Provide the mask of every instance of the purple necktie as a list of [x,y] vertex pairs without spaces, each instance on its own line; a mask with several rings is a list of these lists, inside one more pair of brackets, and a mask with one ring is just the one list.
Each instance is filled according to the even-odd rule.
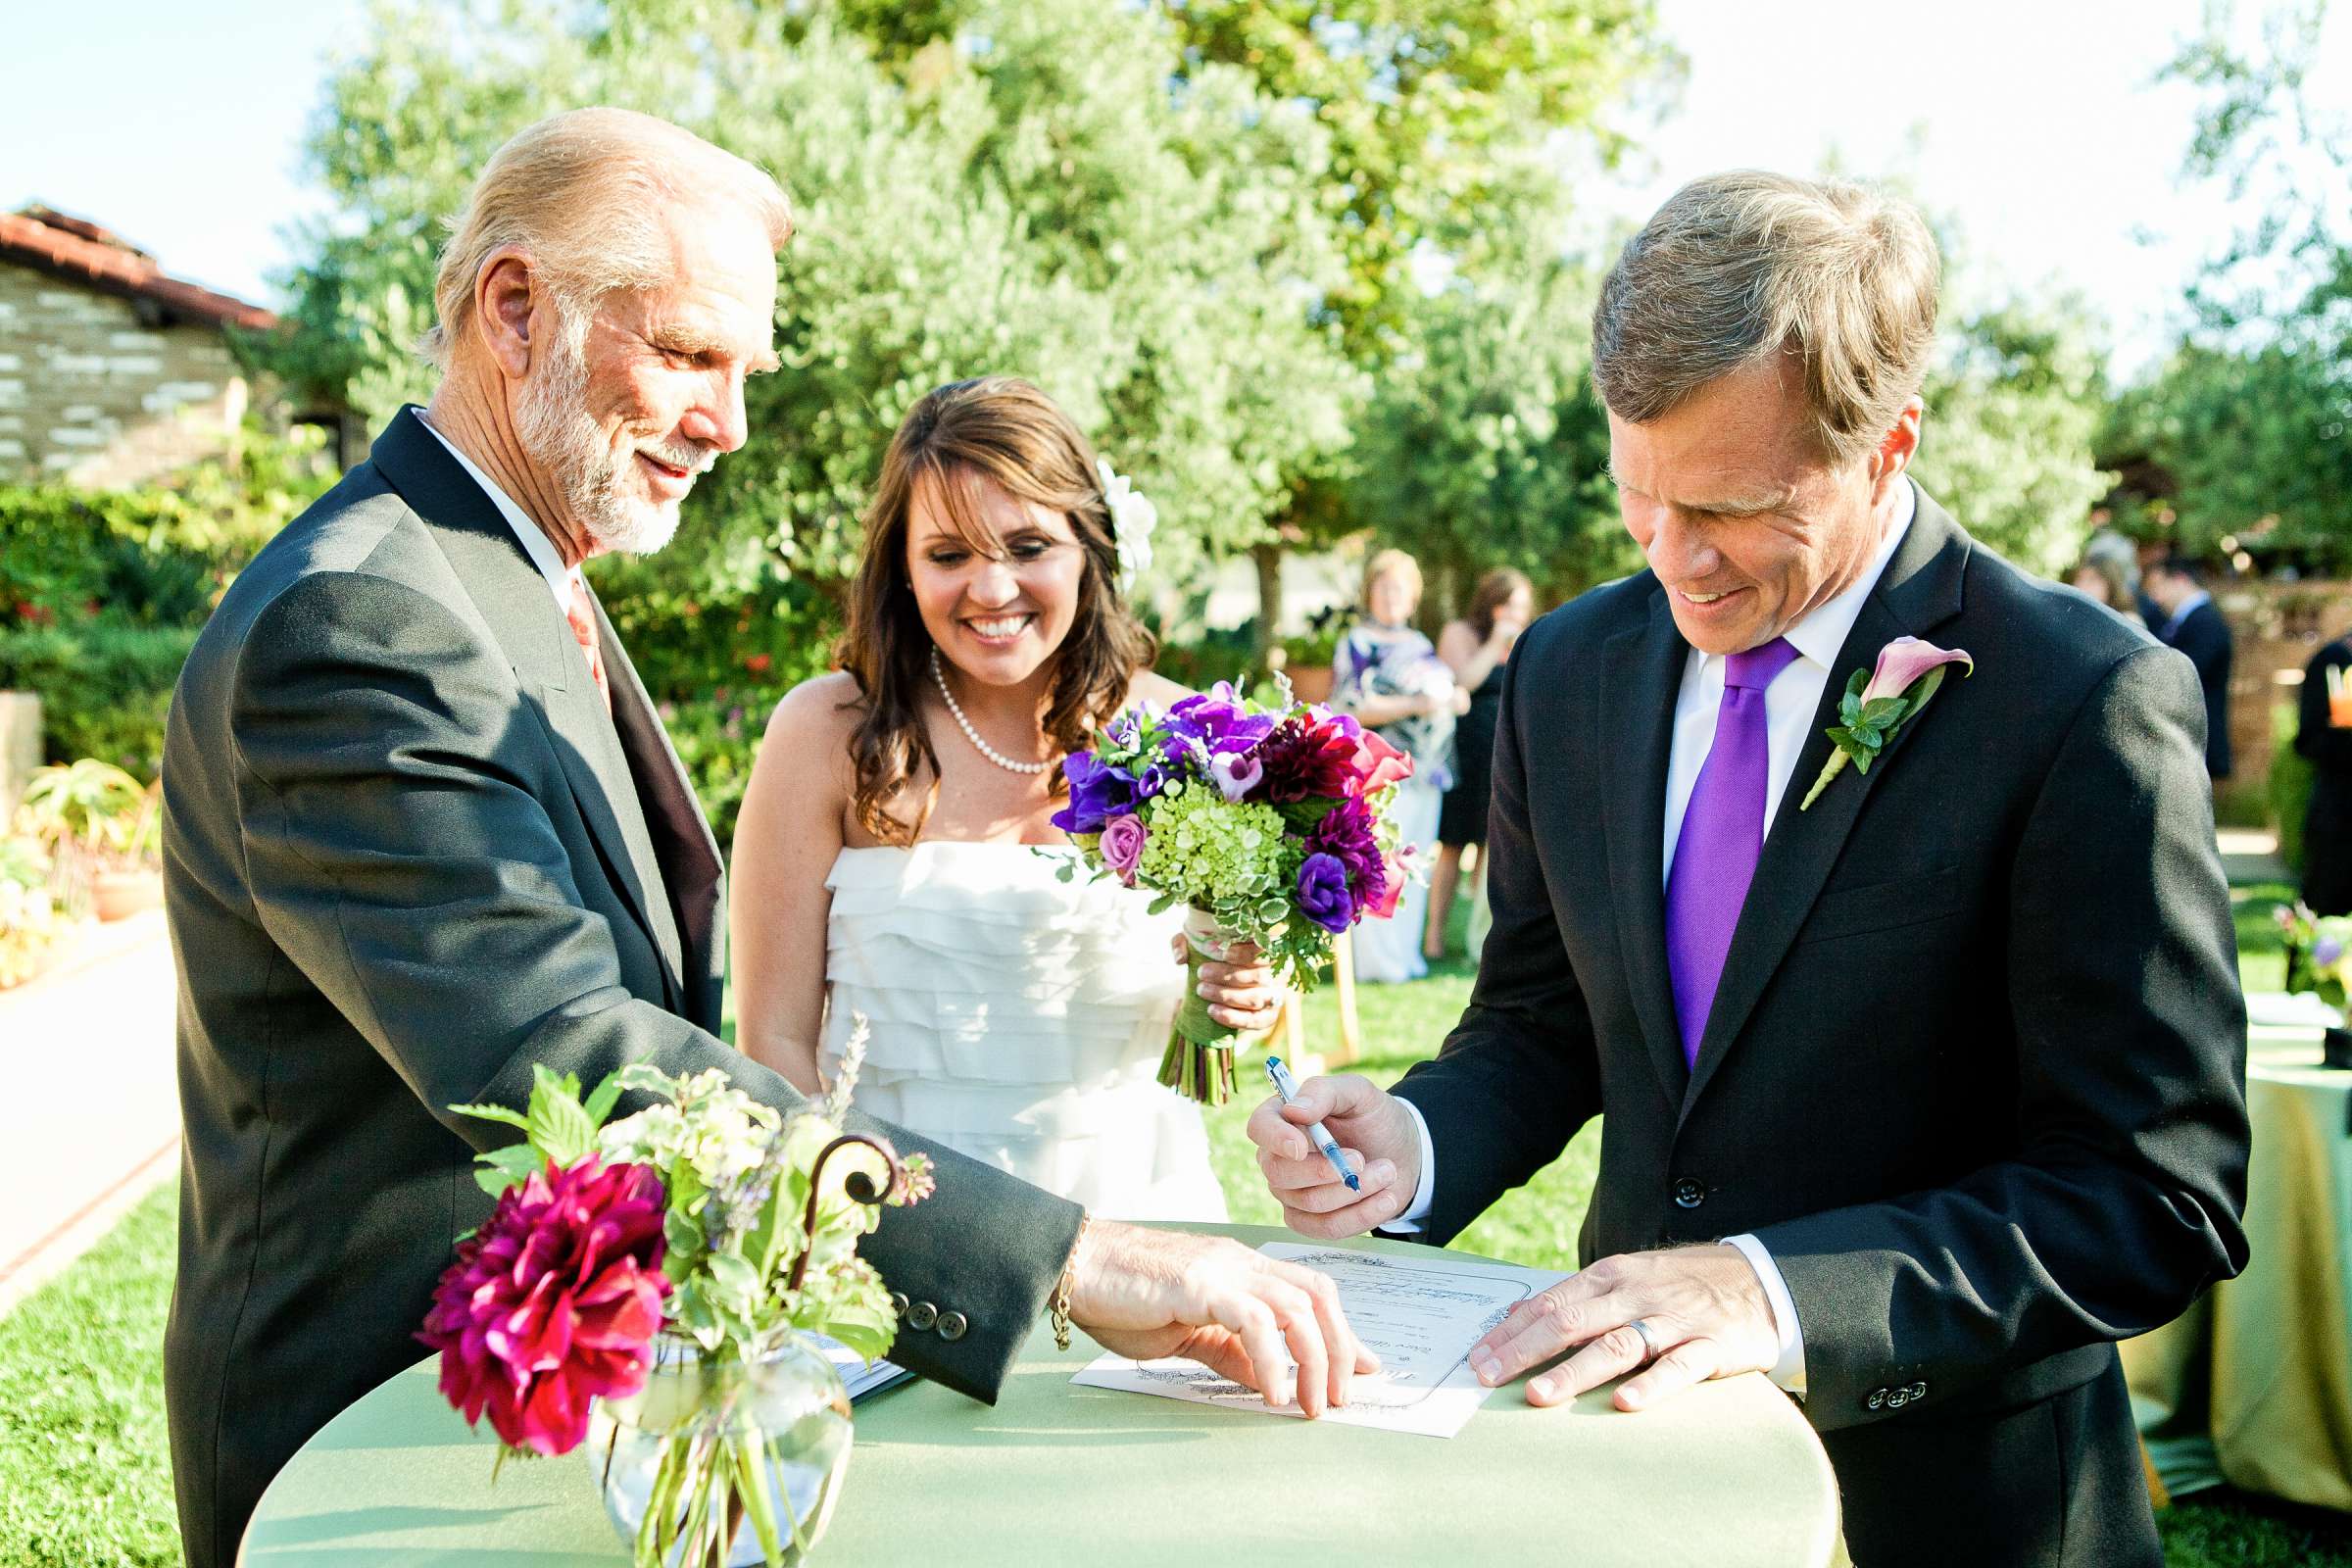
[[1667,953],[1677,1017],[1687,1064],[1693,1066],[1737,923],[1761,854],[1769,772],[1765,689],[1797,654],[1784,638],[1765,645],[1729,656],[1713,743],[1694,785],[1681,828],[1665,891]]

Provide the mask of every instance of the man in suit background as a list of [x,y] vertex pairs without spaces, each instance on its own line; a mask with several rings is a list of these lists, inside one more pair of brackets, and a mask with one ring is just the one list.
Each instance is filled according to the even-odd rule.
[[[1802,1399],[1838,1473],[1857,1563],[2156,1565],[2160,1557],[2114,1341],[2159,1325],[2243,1262],[2243,1012],[2201,758],[2202,710],[2188,663],[2071,593],[2025,576],[1978,545],[1908,477],[1936,315],[1936,256],[1916,213],[1859,188],[1741,172],[1697,181],[1672,198],[1628,247],[1602,287],[1593,337],[1623,519],[1650,569],[1586,595],[1532,626],[1513,655],[1498,731],[1492,820],[1494,924],[1470,1006],[1441,1052],[1386,1095],[1359,1077],[1321,1078],[1252,1115],[1261,1165],[1293,1227],[1325,1238],[1402,1220],[1442,1244],[1605,1112],[1599,1175],[1580,1240],[1583,1272],[1516,1311],[1471,1352],[1492,1384],[1574,1352],[1528,1387],[1540,1406],[1631,1373],[1615,1402],[1639,1410],[1704,1378],[1763,1370]],[[1905,636],[1972,657],[1866,768],[1848,766],[1809,805],[1849,677]],[[1369,1162],[1360,1197],[1319,1171],[1298,1124],[1318,1117]]]
[[2169,555],[2150,565],[2145,575],[2145,590],[2158,614],[2148,622],[2160,641],[2185,655],[2196,669],[2207,718],[2205,754],[2208,777],[2217,783],[2230,777],[2232,765],[2229,720],[2229,697],[2234,638],[2193,563]]
[[[525,1103],[538,1064],[593,1082],[633,1059],[681,1075],[722,1067],[746,1093],[788,1111],[801,1103],[791,1086],[720,1041],[722,863],[673,751],[579,565],[591,554],[661,547],[696,475],[744,441],[743,377],[773,366],[774,256],[790,231],[784,194],[763,172],[660,120],[587,109],[525,128],[492,159],[443,253],[431,351],[444,375],[428,409],[399,413],[362,465],[261,553],[224,598],[187,662],[171,713],[165,767],[167,899],[179,973],[179,1068],[185,1136],[178,1271],[166,1346],[169,1421],[184,1553],[192,1568],[225,1568],[261,1493],[284,1460],[338,1410],[421,1355],[414,1337],[458,1235],[488,1217],[472,1156],[510,1133],[448,1108],[458,1102]],[[902,1309],[897,1360],[955,1389],[990,1398],[1052,1298],[1066,1290],[1068,1317],[1125,1354],[1184,1354],[1318,1412],[1359,1364],[1328,1280],[1223,1242],[1085,1221],[1079,1208],[951,1152],[858,1118],[937,1164],[937,1197],[884,1216],[864,1245]]]

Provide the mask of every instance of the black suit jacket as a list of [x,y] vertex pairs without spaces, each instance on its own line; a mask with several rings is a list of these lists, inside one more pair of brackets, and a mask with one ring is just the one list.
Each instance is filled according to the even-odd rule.
[[2197,674],[2207,720],[2205,757],[2208,773],[2214,781],[2229,778],[2232,765],[2229,720],[2229,694],[2233,655],[2233,637],[2218,607],[2210,599],[2196,607],[2165,641],[2189,659]]
[[[717,1040],[725,928],[720,858],[672,750],[609,622],[602,627],[614,711],[608,717],[563,612],[495,505],[410,411],[397,416],[364,463],[262,553],[226,595],[186,662],[171,714],[164,770],[167,900],[179,973],[179,1073],[186,1135],[178,1268],[166,1349],[171,1439],[184,1547],[193,1568],[231,1563],[252,1506],[282,1462],[335,1412],[425,1352],[413,1338],[457,1236],[488,1216],[472,1156],[513,1134],[446,1108],[465,1102],[525,1102],[537,1063],[595,1082],[624,1061],[649,1060],[675,1074],[721,1066],[751,1095],[783,1108],[799,1103],[791,1086]],[[990,1398],[1043,1308],[1078,1229],[1077,1207],[903,1132],[881,1129],[939,1162],[939,1195],[913,1209],[889,1211],[863,1249],[897,1293],[961,1313],[969,1329],[954,1341],[904,1326],[894,1358],[959,1391]]]
[[2306,903],[2319,914],[2352,913],[2352,729],[2331,726],[2327,688],[2328,670],[2336,670],[2341,678],[2352,676],[2352,640],[2339,639],[2323,647],[2307,665],[2299,697],[2295,752],[2313,764],[2313,781],[2304,823],[2301,892]]
[[[1673,712],[1688,649],[1650,573],[1586,594],[1530,628],[1511,660],[1494,761],[1491,932],[1471,1004],[1441,1052],[1397,1087],[1426,1116],[1436,1151],[1432,1239],[1443,1242],[1556,1156],[1586,1119],[1606,1111],[1598,1180],[1580,1239],[1584,1259],[1753,1232],[1778,1262],[1798,1311],[1814,1426],[1965,1430],[1975,1414],[2025,1406],[2111,1372],[2111,1341],[2160,1325],[2242,1260],[2244,1017],[2201,757],[2201,709],[2188,663],[2074,592],[2028,578],[1981,548],[1923,493],[1915,519],[1845,641],[1762,852],[1694,1064],[1685,1068],[1665,956],[1662,818]],[[1904,633],[1975,656],[1867,774],[1848,768],[1807,811],[1799,804],[1832,750],[1824,734],[1848,675]],[[1963,1449],[1906,1499],[1876,1497],[1835,1441],[1857,1560],[1944,1560],[1887,1546],[1874,1525],[1889,1504],[1985,1480]]]

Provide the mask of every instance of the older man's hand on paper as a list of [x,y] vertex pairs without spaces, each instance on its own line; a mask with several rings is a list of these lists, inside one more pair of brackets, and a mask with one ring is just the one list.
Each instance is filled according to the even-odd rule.
[[1174,1355],[1200,1362],[1221,1376],[1257,1390],[1277,1409],[1296,1399],[1309,1418],[1348,1401],[1352,1376],[1378,1371],[1378,1359],[1359,1346],[1341,1309],[1336,1287],[1327,1275],[1261,1255],[1231,1241],[1096,1220],[1082,1238],[1072,1284],[1069,1318],[1107,1349],[1139,1361]]
[[[1361,1233],[1399,1217],[1411,1202],[1420,1179],[1421,1151],[1417,1125],[1403,1104],[1358,1074],[1306,1079],[1291,1103],[1272,1097],[1253,1111],[1246,1127],[1271,1193],[1282,1205],[1286,1224],[1300,1234],[1324,1241]],[[1303,1130],[1319,1120],[1342,1148],[1343,1154],[1359,1172],[1360,1190],[1349,1190]]]
[[1703,1380],[1773,1368],[1781,1350],[1769,1299],[1753,1267],[1736,1248],[1721,1244],[1610,1256],[1521,1303],[1472,1348],[1468,1360],[1483,1384],[1495,1387],[1579,1346],[1564,1363],[1529,1383],[1527,1400],[1538,1407],[1566,1403],[1585,1391],[1649,1364],[1618,1389],[1613,1401],[1622,1410],[1643,1409]]

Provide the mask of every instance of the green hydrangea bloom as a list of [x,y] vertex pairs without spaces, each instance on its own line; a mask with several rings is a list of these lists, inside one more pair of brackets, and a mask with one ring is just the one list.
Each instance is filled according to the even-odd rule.
[[1149,833],[1138,866],[1139,883],[1203,906],[1219,901],[1263,895],[1279,888],[1284,845],[1283,819],[1271,805],[1227,803],[1215,789],[1196,785],[1177,785],[1145,805],[1143,814]]

